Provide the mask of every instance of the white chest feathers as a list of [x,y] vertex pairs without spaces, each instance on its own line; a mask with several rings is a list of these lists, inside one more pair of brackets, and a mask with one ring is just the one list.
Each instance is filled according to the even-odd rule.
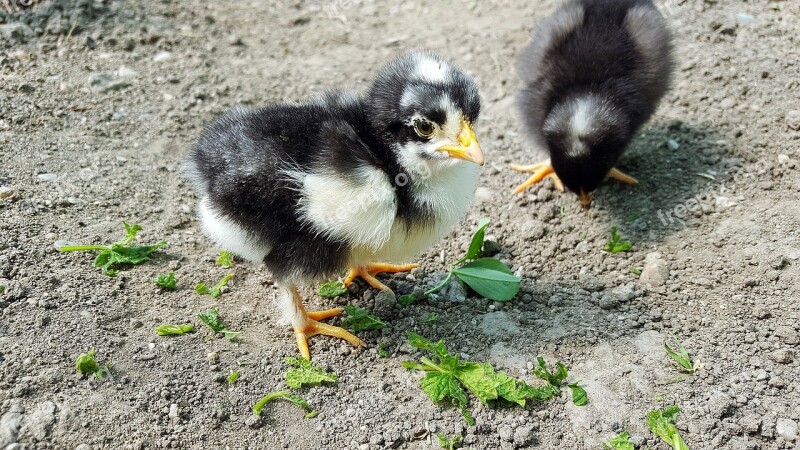
[[301,197],[300,208],[304,223],[317,233],[347,242],[351,249],[351,264],[358,265],[375,261],[406,262],[432,246],[458,222],[468,211],[473,198],[477,182],[479,169],[476,165],[464,162],[459,162],[435,170],[411,184],[412,197],[417,204],[431,212],[435,220],[420,224],[410,223],[398,219],[398,204],[393,185],[386,173],[374,167],[363,167],[347,178],[335,173],[291,174],[300,184]]

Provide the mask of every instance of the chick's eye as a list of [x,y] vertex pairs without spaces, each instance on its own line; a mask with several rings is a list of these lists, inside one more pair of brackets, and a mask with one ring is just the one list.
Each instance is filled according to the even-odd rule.
[[434,130],[433,124],[425,120],[420,119],[415,121],[414,126],[416,133],[421,137],[429,137],[433,134]]

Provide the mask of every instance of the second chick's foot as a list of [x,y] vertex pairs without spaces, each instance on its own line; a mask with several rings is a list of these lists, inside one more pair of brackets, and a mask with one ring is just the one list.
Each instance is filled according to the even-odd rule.
[[521,193],[531,186],[549,177],[553,182],[555,187],[562,192],[564,191],[564,186],[562,182],[554,171],[552,167],[550,159],[531,165],[520,165],[512,164],[511,168],[518,171],[532,173],[532,175],[523,183],[514,189],[514,193]]
[[376,278],[375,275],[379,273],[395,273],[406,272],[418,267],[418,264],[412,264],[398,265],[382,263],[375,263],[363,266],[351,268],[348,275],[344,281],[344,284],[347,288],[357,277],[361,278],[374,288],[384,291],[391,291],[391,289]]

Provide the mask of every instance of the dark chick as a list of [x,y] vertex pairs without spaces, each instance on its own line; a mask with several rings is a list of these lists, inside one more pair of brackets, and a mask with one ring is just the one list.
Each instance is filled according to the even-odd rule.
[[346,285],[359,276],[375,288],[389,290],[374,276],[378,273],[407,271],[417,266],[387,264],[405,262],[431,247],[467,213],[473,197],[483,156],[472,129],[481,109],[478,90],[471,78],[439,56],[422,50],[404,54],[383,68],[364,97],[349,91],[331,91],[304,103],[274,105],[255,109],[235,108],[208,126],[188,158],[185,168],[200,194],[199,217],[204,232],[220,246],[252,262],[265,264],[280,291],[275,299],[287,322],[293,326],[301,355],[310,359],[307,338],[317,334],[336,336],[357,346],[363,343],[347,331],[318,321],[341,313],[341,308],[307,313],[296,286],[331,278],[349,268]]
[[567,188],[578,194],[585,208],[591,204],[593,193],[607,176],[632,185],[638,182],[614,167],[641,125],[650,118],[668,87],[672,70],[671,37],[662,16],[650,0],[574,0],[568,2],[538,26],[531,42],[519,58],[518,72],[523,84],[517,96],[518,113],[523,127],[536,145],[549,151],[550,159],[530,166],[511,166],[516,170],[534,173],[529,179],[514,191],[518,193],[547,177],[551,177],[559,189]]

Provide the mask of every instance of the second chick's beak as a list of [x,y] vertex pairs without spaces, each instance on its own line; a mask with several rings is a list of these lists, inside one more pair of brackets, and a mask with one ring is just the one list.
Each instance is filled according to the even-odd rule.
[[468,122],[462,119],[461,125],[461,129],[456,137],[458,144],[446,145],[438,148],[437,151],[443,151],[448,153],[449,157],[469,161],[477,164],[481,166],[484,165],[484,157],[482,151],[475,135]]
[[586,193],[582,188],[579,194],[579,200],[584,209],[584,210],[588,210],[590,208],[593,198],[593,194],[592,192]]

